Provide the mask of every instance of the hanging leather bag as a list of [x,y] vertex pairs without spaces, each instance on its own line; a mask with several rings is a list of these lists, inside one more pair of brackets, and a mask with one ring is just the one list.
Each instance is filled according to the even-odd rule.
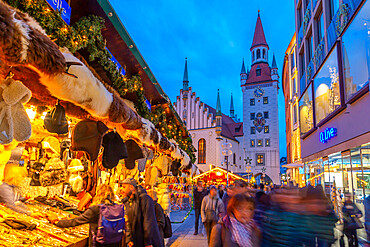
[[51,133],[63,134],[67,134],[68,132],[68,122],[65,115],[65,110],[64,108],[60,103],[58,99],[57,103],[53,109],[46,114],[44,121],[44,125],[47,130]]

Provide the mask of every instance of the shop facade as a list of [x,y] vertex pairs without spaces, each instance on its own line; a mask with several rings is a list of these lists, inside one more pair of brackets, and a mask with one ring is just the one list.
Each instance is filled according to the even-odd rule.
[[370,1],[360,1],[344,0],[340,1],[307,1],[309,4],[297,0],[296,9],[297,54],[298,72],[297,88],[299,125],[301,137],[301,154],[303,165],[294,172],[300,174],[304,173],[303,184],[322,185],[329,195],[334,187],[342,195],[346,192],[352,193],[354,202],[361,204],[364,198],[370,195],[370,116],[369,108],[370,100],[369,89],[370,67],[370,21]]

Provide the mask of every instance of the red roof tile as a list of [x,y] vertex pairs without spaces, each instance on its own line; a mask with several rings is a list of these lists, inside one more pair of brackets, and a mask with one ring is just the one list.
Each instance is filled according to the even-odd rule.
[[[250,71],[246,84],[251,83],[267,81],[271,81],[271,71],[269,66],[267,63],[261,62],[263,63],[258,63],[253,65]],[[256,75],[256,71],[258,67],[261,69],[261,75],[259,76]]]
[[251,47],[251,51],[253,47],[260,45],[264,45],[268,47],[268,45],[266,41],[265,37],[261,20],[259,13],[258,16],[255,29],[252,46]]

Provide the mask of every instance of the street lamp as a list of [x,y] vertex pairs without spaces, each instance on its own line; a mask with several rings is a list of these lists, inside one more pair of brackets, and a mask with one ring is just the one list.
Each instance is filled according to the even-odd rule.
[[229,177],[228,175],[229,171],[229,167],[228,156],[231,155],[232,155],[232,149],[231,151],[232,145],[232,144],[227,142],[227,139],[226,142],[222,144],[222,155],[226,156],[225,157],[225,160],[227,168],[227,187],[229,184]]

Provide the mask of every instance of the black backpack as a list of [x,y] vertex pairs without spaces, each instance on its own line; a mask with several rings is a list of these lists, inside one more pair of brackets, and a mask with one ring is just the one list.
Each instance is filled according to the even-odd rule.
[[168,238],[172,237],[172,228],[170,219],[165,213],[164,217],[165,215],[165,225],[163,230],[164,234],[164,238]]
[[64,108],[60,103],[58,99],[57,103],[53,109],[46,114],[44,121],[44,125],[47,130],[51,133],[64,134],[68,133],[68,122],[65,115],[65,110]]

